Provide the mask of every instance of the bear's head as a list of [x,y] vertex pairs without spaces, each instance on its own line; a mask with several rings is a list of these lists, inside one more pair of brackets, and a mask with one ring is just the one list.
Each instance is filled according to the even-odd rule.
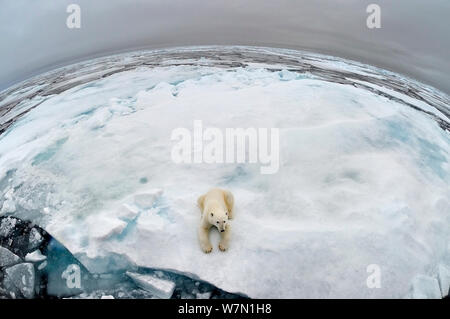
[[207,206],[205,210],[207,214],[208,221],[210,224],[216,226],[219,231],[220,232],[224,232],[226,229],[228,225],[228,211],[225,209],[220,205],[213,203],[211,203],[211,204]]

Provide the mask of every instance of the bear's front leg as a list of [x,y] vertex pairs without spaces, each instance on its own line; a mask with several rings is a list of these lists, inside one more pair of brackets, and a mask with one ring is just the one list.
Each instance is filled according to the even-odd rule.
[[229,245],[231,230],[231,226],[229,225],[227,225],[224,232],[220,232],[221,236],[221,239],[219,243],[219,248],[221,251],[225,251],[228,249]]
[[209,240],[209,228],[206,228],[202,226],[200,226],[198,230],[198,235],[201,248],[202,249],[204,253],[209,253],[211,252],[213,248]]

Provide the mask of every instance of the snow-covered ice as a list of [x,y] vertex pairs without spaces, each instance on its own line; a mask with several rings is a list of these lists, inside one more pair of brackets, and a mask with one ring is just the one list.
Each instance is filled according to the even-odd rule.
[[39,263],[38,270],[40,270],[44,269],[47,265],[47,261],[42,262],[40,265]]
[[157,199],[161,196],[162,192],[162,190],[152,190],[150,191],[145,193],[141,193],[134,195],[134,203],[139,207],[142,209],[146,209],[151,208],[154,204],[156,199]]
[[3,206],[1,208],[0,213],[4,214],[7,213],[14,213],[16,211],[16,207],[14,201],[9,199],[8,199],[3,202]]
[[43,239],[43,238],[39,232],[34,228],[30,231],[29,238],[29,247],[28,247],[30,250],[38,247],[41,243]]
[[196,299],[209,299],[211,295],[211,293],[209,292],[205,292],[207,293],[197,293],[196,295]]
[[15,226],[16,222],[16,219],[8,217],[8,218],[3,219],[0,224],[0,236],[5,237],[5,238],[9,236],[13,230]]
[[450,295],[450,267],[446,266],[447,265],[440,264],[438,267],[438,276],[439,284],[442,296],[446,296]]
[[[445,114],[426,103],[396,91],[394,100],[361,88],[361,77],[357,86],[331,82],[311,74],[289,71],[293,66],[255,64],[244,67],[219,67],[207,58],[190,60],[192,65],[180,58],[149,67],[143,66],[83,84],[51,96],[16,122],[0,138],[0,186],[10,195],[0,202],[2,211],[37,222],[77,255],[98,259],[118,254],[141,266],[170,269],[195,275],[225,290],[259,298],[338,297],[404,297],[414,285],[423,286],[417,277],[441,262],[448,266],[450,258],[450,136],[435,119],[448,120]],[[171,130],[182,127],[192,130],[194,120],[202,120],[205,127],[230,128],[280,128],[280,169],[275,175],[261,175],[257,164],[175,164],[171,159]],[[225,254],[218,251],[219,233],[211,231],[214,252],[206,256],[198,246],[196,231],[200,216],[196,203],[197,197],[213,185],[229,189],[235,194],[236,208],[230,248]],[[371,68],[317,56],[313,62],[317,67],[327,67],[381,79],[392,75]],[[366,267],[375,263],[381,267],[381,289],[368,289]],[[402,99],[429,113],[421,112],[397,100]],[[267,54],[290,55],[274,49]],[[6,232],[10,226],[1,224],[0,232]],[[414,82],[394,76],[410,86]]]
[[417,299],[438,299],[442,298],[441,292],[439,286],[438,280],[433,277],[423,275],[419,275],[414,278],[413,283],[412,290],[412,298]]

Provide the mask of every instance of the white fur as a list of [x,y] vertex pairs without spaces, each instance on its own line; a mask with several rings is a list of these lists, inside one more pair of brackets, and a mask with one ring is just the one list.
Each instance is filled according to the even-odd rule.
[[212,226],[215,226],[219,231],[221,238],[219,245],[219,249],[223,251],[227,250],[229,246],[231,227],[229,220],[233,218],[233,211],[234,199],[232,193],[226,190],[214,188],[198,198],[198,205],[202,213],[200,225],[198,229],[198,235],[201,248],[205,253],[210,253],[213,249],[209,239],[209,231]]

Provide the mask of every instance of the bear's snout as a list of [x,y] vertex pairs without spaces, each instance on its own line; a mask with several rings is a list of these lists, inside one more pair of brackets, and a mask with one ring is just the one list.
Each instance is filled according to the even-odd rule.
[[224,230],[221,230],[221,232],[224,232]]

